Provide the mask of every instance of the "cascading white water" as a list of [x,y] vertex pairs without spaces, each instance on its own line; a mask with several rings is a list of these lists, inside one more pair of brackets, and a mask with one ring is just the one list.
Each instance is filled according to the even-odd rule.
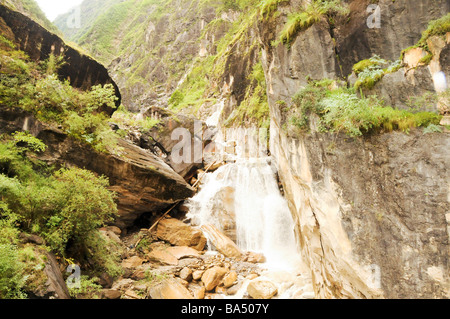
[[266,267],[274,269],[295,270],[301,262],[296,246],[294,231],[294,224],[286,201],[280,193],[274,172],[269,164],[270,158],[239,159],[234,163],[223,166],[213,173],[207,174],[204,179],[202,188],[195,197],[189,201],[190,211],[188,215],[194,225],[212,224],[225,232],[231,228],[235,228],[235,239],[238,246],[244,251],[249,251],[263,253],[267,260]]

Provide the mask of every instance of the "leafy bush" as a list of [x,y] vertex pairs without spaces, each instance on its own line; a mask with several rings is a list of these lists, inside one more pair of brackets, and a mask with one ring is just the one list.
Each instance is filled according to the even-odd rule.
[[30,133],[26,132],[16,132],[12,134],[16,144],[16,146],[20,146],[17,144],[23,143],[27,146],[26,147],[30,149],[35,152],[42,152],[46,150],[47,146],[40,140],[31,135]]
[[444,129],[440,126],[435,124],[430,124],[423,130],[423,134],[436,133],[441,133],[443,130]]
[[35,170],[33,164],[12,141],[5,143],[0,143],[0,149],[6,152],[0,152],[0,197],[2,201],[1,211],[11,212],[17,215],[25,231],[38,231],[46,240],[51,249],[63,255],[69,241],[76,243],[83,243],[90,232],[112,220],[117,211],[117,207],[114,201],[115,195],[107,189],[109,185],[107,178],[95,176],[92,172],[78,168],[62,169],[50,175],[41,173]]
[[108,240],[99,232],[95,230],[90,232],[85,238],[81,251],[85,252],[87,258],[86,259],[90,261],[90,265],[93,269],[95,274],[99,274],[106,273],[113,278],[117,278],[123,274],[123,269],[120,264],[121,256],[121,247],[116,243],[110,240]]
[[30,61],[26,55],[19,51],[11,49],[7,50],[0,50],[0,54],[6,62],[0,65],[0,103],[6,106],[22,108],[33,113],[40,121],[60,124],[69,134],[90,144],[98,151],[109,151],[113,152],[117,150],[117,142],[118,136],[109,128],[107,116],[101,112],[103,107],[115,108],[116,97],[114,88],[111,84],[94,86],[86,92],[73,88],[68,81],[62,81],[54,73],[63,62],[61,57],[50,56],[40,67]]
[[72,298],[79,299],[79,298],[86,299],[101,299],[101,294],[102,286],[98,284],[99,279],[95,277],[90,279],[88,276],[81,276],[80,281],[80,288],[73,288],[69,287],[69,293]]

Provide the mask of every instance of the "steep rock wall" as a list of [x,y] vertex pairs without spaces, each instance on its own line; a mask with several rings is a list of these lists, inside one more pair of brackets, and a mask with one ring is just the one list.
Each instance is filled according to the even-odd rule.
[[351,10],[349,22],[339,22],[331,28],[325,18],[299,34],[289,48],[282,45],[275,47],[271,45],[279,33],[289,11],[302,1],[279,5],[280,18],[259,24],[260,36],[264,47],[262,56],[266,76],[271,118],[271,152],[276,163],[296,225],[296,233],[303,257],[310,267],[317,296],[324,298],[449,298],[448,260],[449,191],[448,165],[449,151],[449,133],[423,135],[422,131],[414,130],[409,133],[392,133],[353,139],[340,135],[315,134],[290,136],[283,129],[283,116],[277,101],[283,100],[289,103],[293,95],[310,79],[339,78],[348,76],[354,63],[377,54],[387,59],[396,60],[400,55],[401,50],[416,43],[430,20],[439,18],[447,12],[448,4],[444,1],[378,1],[383,12],[390,12],[379,30],[368,29],[366,25],[368,1],[349,1]]

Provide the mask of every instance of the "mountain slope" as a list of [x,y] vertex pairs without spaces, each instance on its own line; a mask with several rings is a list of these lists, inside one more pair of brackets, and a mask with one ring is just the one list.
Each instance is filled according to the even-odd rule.
[[[78,42],[79,38],[89,31],[89,30],[93,25],[98,16],[106,11],[115,4],[124,1],[122,0],[85,0],[83,3],[64,14],[58,16],[53,23],[61,30],[67,40],[75,42]],[[74,15],[80,12],[79,21],[75,21],[80,23],[80,26],[73,24]]]

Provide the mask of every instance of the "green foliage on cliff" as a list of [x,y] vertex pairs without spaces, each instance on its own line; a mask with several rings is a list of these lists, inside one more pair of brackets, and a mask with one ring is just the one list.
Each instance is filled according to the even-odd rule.
[[0,299],[21,299],[26,298],[22,290],[24,283],[23,270],[23,266],[19,259],[19,254],[17,246],[9,243],[1,243],[0,246]]
[[266,91],[266,82],[263,68],[261,63],[256,63],[253,67],[252,71],[248,77],[251,84],[248,86],[244,99],[235,111],[230,116],[225,123],[228,127],[233,125],[242,126],[255,125],[262,128],[268,128],[270,123],[269,105],[268,103]]
[[293,105],[288,112],[289,119],[288,120],[289,124],[301,131],[308,131],[310,128],[310,119],[312,115],[318,116],[318,127],[319,131],[328,132],[344,132],[352,137],[360,136],[367,133],[381,131],[389,132],[395,130],[400,130],[406,132],[415,127],[426,127],[432,124],[438,125],[442,117],[437,114],[429,112],[423,112],[413,113],[408,111],[395,109],[389,106],[383,105],[382,101],[378,100],[375,96],[359,98],[352,89],[342,88],[338,88],[325,82],[320,83],[311,83],[306,87],[300,90],[293,98]]
[[68,81],[61,81],[54,73],[63,62],[59,57],[50,56],[48,60],[38,64],[29,60],[25,53],[11,47],[5,50],[0,49],[0,106],[15,107],[21,108],[31,112],[40,120],[47,123],[54,123],[59,125],[70,135],[92,145],[97,151],[115,151],[117,147],[117,135],[110,129],[107,116],[100,110],[104,107],[115,108],[115,103],[117,99],[113,86],[109,84],[104,86],[94,86],[87,92],[73,88]]
[[35,151],[33,144],[28,143],[28,150],[24,151],[24,147],[19,147],[20,143],[13,139],[0,143],[0,195],[4,206],[18,217],[24,230],[37,232],[45,238],[51,249],[63,255],[69,241],[82,242],[89,233],[111,219],[117,211],[113,193],[106,189],[110,185],[105,177],[97,177],[91,172],[77,168],[63,169],[53,172],[42,163],[31,160],[27,157],[27,153]]
[[332,16],[337,14],[344,15],[349,12],[347,6],[339,0],[333,0],[329,1],[325,0],[312,0],[305,8],[301,8],[298,12],[291,13],[288,17],[288,21],[281,32],[278,42],[275,45],[282,43],[289,46],[297,36],[299,32],[307,29],[315,23],[319,22],[323,16]]
[[401,68],[402,64],[400,60],[391,63],[375,55],[369,59],[365,60],[359,62],[353,66],[353,71],[358,77],[358,78],[354,85],[356,90],[363,88],[372,89],[375,85],[378,82],[387,74],[395,72]]
[[281,3],[285,3],[290,2],[287,0],[262,0],[259,5],[260,9],[260,13],[262,17],[263,18],[267,18],[275,12],[278,8],[278,7]]

